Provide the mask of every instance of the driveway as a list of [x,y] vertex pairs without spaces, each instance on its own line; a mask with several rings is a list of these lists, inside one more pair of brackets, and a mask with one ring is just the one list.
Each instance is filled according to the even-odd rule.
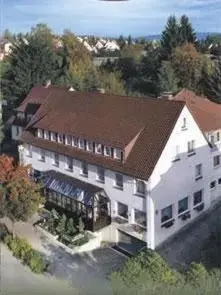
[[[111,294],[111,285],[109,277],[112,272],[119,269],[124,263],[127,258],[122,254],[108,247],[99,249],[89,252],[72,255],[64,251],[63,249],[51,242],[39,232],[32,227],[33,220],[28,223],[19,222],[15,224],[15,231],[18,236],[27,238],[34,248],[39,251],[45,253],[50,261],[49,275],[60,280],[65,280],[67,284],[81,291],[81,294],[97,295],[102,294],[102,295]],[[10,221],[3,219],[1,221],[6,223],[10,230]],[[15,275],[20,273],[17,272],[13,274]]]
[[1,244],[1,253],[0,257],[1,261],[0,268],[0,294],[31,294],[59,294],[68,294],[77,295],[80,293],[69,286],[68,282],[63,282],[59,280],[49,277],[51,276],[36,275],[30,271],[27,267],[23,266],[18,260],[13,257],[9,251],[5,246]]
[[168,262],[172,267],[179,269],[185,269],[192,261],[199,262],[201,258],[201,250],[205,242],[209,237],[214,228],[218,225],[221,225],[221,202],[203,216],[188,227],[183,231],[179,233],[172,239],[157,250]]

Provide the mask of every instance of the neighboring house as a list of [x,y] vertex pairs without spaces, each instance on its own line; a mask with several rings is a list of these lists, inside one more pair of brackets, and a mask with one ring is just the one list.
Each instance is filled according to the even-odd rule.
[[[25,100],[15,111],[15,116],[12,122],[12,137],[16,140],[21,140],[20,150],[20,161],[26,164],[31,164],[33,169],[32,174],[40,175],[45,187],[46,205],[52,207],[69,212],[79,212],[83,215],[87,230],[100,231],[103,240],[115,242],[126,249],[137,249],[146,246],[154,249],[196,218],[211,206],[212,201],[221,197],[221,179],[220,156],[219,152],[214,154],[215,146],[210,143],[204,132],[203,126],[209,125],[216,115],[210,117],[210,121],[199,122],[189,104],[182,101],[160,100],[155,99],[126,97],[96,93],[85,93],[69,91],[65,88],[52,86],[44,87],[37,86],[33,88]],[[214,191],[214,180],[217,186]]]
[[12,45],[12,43],[5,39],[1,39],[3,40],[0,40],[0,61],[1,61],[10,54]]

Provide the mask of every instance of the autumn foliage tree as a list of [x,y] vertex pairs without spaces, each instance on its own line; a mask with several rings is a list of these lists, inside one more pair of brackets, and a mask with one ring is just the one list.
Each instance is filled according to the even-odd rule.
[[40,192],[41,187],[29,178],[29,166],[20,165],[15,163],[13,158],[1,154],[0,159],[0,173],[1,195],[1,204],[0,209],[2,215],[8,217],[12,221],[13,226],[16,221],[25,221],[34,214],[37,210],[39,206],[43,201]]

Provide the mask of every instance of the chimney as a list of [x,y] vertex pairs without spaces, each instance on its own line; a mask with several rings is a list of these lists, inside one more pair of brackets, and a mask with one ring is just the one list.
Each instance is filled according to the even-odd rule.
[[47,80],[45,84],[45,88],[48,88],[51,84],[51,80]]
[[173,99],[173,95],[172,92],[164,92],[157,98],[167,100],[172,100]]
[[97,88],[98,92],[104,94],[105,93],[105,89],[103,88],[98,88],[98,90]]

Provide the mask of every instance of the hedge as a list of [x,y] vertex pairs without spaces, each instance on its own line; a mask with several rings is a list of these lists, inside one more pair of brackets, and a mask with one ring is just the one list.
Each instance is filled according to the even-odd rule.
[[42,273],[46,270],[48,265],[47,264],[44,258],[35,250],[31,246],[26,239],[22,239],[18,237],[13,237],[12,235],[8,234],[9,235],[5,236],[4,241],[5,243],[12,252],[15,257],[19,259],[24,263],[22,264],[28,265],[31,270],[35,273]]

